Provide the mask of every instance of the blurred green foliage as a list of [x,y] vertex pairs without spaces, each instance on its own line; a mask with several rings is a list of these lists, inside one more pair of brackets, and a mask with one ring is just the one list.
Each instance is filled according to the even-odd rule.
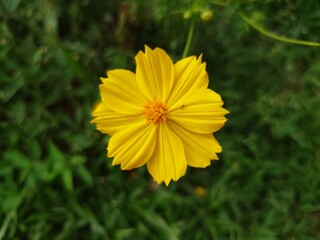
[[[292,38],[319,42],[320,4],[317,0],[215,1],[200,0],[176,1],[165,0],[103,1],[74,0],[66,1],[40,0],[32,1],[0,0],[0,239],[236,239],[254,240],[289,239],[320,239],[320,137],[320,66],[319,49],[281,43],[263,36],[244,23],[237,13],[242,12],[272,32]],[[134,55],[146,45],[163,47],[176,61],[181,57],[190,23],[190,16],[198,19],[190,54],[204,54],[212,88],[222,95],[226,107],[230,112],[225,128],[216,135],[224,150],[220,161],[215,161],[208,169],[189,169],[185,177],[167,187],[155,185],[144,168],[123,173],[106,158],[105,146],[108,137],[101,135],[90,122],[92,108],[99,99],[98,91],[99,77],[104,75],[106,69],[119,68],[134,69]],[[198,185],[207,190],[205,195],[196,195]],[[212,11],[214,18],[203,18],[203,11]]]

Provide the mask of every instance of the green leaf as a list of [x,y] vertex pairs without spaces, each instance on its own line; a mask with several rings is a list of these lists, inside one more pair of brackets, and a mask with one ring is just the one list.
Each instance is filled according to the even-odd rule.
[[51,181],[57,177],[58,176],[64,173],[67,167],[66,159],[64,155],[57,147],[54,143],[50,141],[49,144],[49,155],[47,159],[46,160],[46,170],[43,177],[45,181]]
[[18,6],[20,4],[21,0],[4,0],[2,1],[4,6],[6,10],[10,13],[14,12]]
[[72,173],[69,167],[68,169],[67,169],[63,172],[62,177],[63,183],[66,190],[71,191],[73,190],[73,178]]
[[79,166],[77,170],[78,170],[78,173],[84,182],[89,185],[93,185],[93,178],[91,174],[87,169],[87,168],[83,166]]
[[14,79],[14,81],[12,81],[12,78],[7,77],[4,79],[11,82],[9,86],[5,89],[0,89],[0,100],[2,100],[5,102],[9,101],[18,91],[18,90],[22,88],[25,84],[23,77],[19,76],[18,78]]

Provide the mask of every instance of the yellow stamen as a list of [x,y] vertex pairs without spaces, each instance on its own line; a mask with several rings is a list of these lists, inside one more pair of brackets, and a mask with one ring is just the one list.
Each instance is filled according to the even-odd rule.
[[157,124],[161,123],[161,122],[166,120],[167,110],[168,112],[167,106],[163,103],[159,101],[154,97],[154,99],[147,104],[144,109],[144,113],[148,121],[152,123]]

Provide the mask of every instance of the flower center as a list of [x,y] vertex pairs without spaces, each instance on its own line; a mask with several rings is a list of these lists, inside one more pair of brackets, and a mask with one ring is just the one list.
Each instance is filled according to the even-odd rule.
[[147,104],[144,109],[144,113],[148,121],[152,123],[157,124],[161,123],[161,122],[166,120],[167,110],[168,112],[167,106],[161,102],[159,101],[154,97],[154,99]]

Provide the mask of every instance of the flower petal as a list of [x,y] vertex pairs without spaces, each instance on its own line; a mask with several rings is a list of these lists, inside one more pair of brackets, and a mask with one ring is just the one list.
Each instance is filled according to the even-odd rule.
[[140,51],[135,58],[137,66],[136,71],[137,82],[140,89],[142,93],[144,93],[147,98],[151,99],[155,97],[160,100],[164,102],[166,101],[171,91],[174,77],[173,65],[172,61],[165,51],[159,48],[156,48],[153,50],[146,46],[145,47],[145,53]]
[[173,86],[172,91],[168,100],[168,106],[175,107],[180,104],[181,101],[183,101],[184,97],[187,97],[189,93],[196,89],[206,89],[208,86],[208,77],[207,73],[205,69],[207,63],[202,63],[202,54],[197,60],[195,56],[188,57],[181,60],[174,64],[174,82]]
[[156,139],[155,134],[157,129],[151,124],[147,124],[146,122],[142,124],[141,123],[135,124],[121,131],[117,132],[110,138],[108,148],[108,157],[114,157],[112,165],[116,165],[121,164],[121,170],[130,170],[134,168],[137,168],[145,164],[149,159],[153,153],[155,145]]
[[187,165],[183,145],[181,141],[177,135],[165,124],[160,124],[157,129],[157,140],[154,152],[150,159],[147,163],[147,167],[149,172],[152,176],[156,182],[160,183],[164,181],[167,186],[173,178],[174,181],[176,181],[182,176],[186,173]]
[[190,131],[199,133],[204,134],[208,134],[219,130],[223,126],[227,119],[223,116],[229,112],[222,107],[223,103],[221,99],[220,95],[209,89],[206,89],[202,91],[194,91],[189,97],[185,98],[183,102],[180,102],[181,106],[177,109],[169,109],[169,113],[167,118],[177,123]]
[[109,107],[112,110],[119,113],[128,114],[135,114],[142,113],[143,108],[147,101],[143,96],[140,91],[137,84],[135,74],[129,71],[120,69],[107,72],[108,78],[101,78],[103,82],[100,86],[100,90],[103,103]]
[[181,140],[183,142],[186,158],[188,165],[193,167],[204,168],[210,165],[211,161],[219,159],[215,153],[219,153],[223,150],[219,144],[212,134],[201,134],[192,132],[171,121],[167,121],[167,123],[170,127],[177,135]]
[[145,122],[145,118],[143,114],[135,115],[127,115],[118,113],[108,108],[104,103],[100,103],[96,109],[94,110],[93,115],[95,117],[91,122],[96,124],[96,128],[103,133],[105,133],[111,135],[111,136],[116,132],[125,128],[129,127],[133,124],[135,124],[139,122]]

